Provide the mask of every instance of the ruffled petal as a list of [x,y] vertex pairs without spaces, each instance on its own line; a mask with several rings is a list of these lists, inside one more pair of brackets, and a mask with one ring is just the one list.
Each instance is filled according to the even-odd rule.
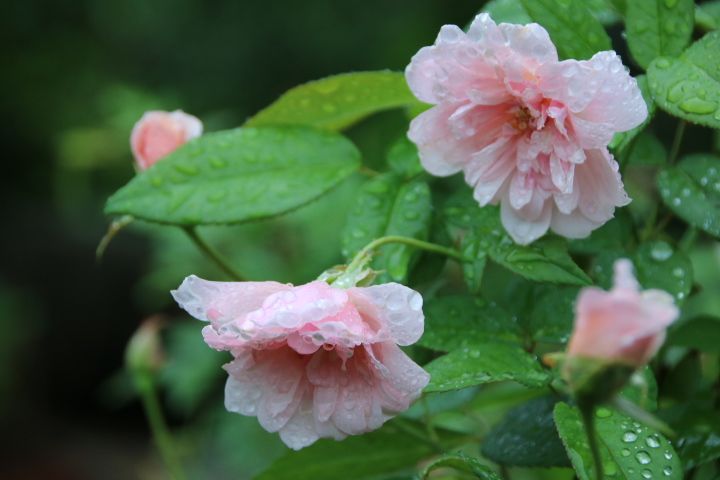
[[409,345],[416,342],[422,335],[424,328],[424,315],[422,310],[423,300],[419,293],[403,285],[393,282],[369,287],[355,287],[348,290],[353,302],[368,323],[376,329],[379,338],[386,336],[401,345]]
[[170,291],[173,297],[181,307],[197,319],[211,322],[215,326],[220,326],[229,321],[240,318],[250,312],[260,308],[267,297],[278,292],[290,290],[291,286],[276,282],[219,282],[203,280],[192,274],[186,278],[177,290]]

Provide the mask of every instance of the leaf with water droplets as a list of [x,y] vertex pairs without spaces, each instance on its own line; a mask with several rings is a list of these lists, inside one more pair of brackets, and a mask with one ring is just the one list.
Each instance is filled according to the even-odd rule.
[[533,290],[534,303],[532,301],[532,309],[527,324],[531,336],[537,342],[562,344],[567,341],[572,330],[574,319],[574,304],[580,289],[574,286],[562,287],[547,285],[537,285]]
[[644,0],[628,2],[625,20],[628,46],[633,57],[640,66],[647,69],[653,59],[662,56],[674,57],[680,54],[690,42],[694,20],[694,0],[678,0],[671,3],[666,0]]
[[667,242],[659,240],[642,244],[631,254],[616,251],[612,252],[603,252],[594,259],[592,270],[593,277],[599,286],[607,289],[611,287],[613,282],[613,265],[618,258],[629,258],[633,263],[637,279],[644,289],[659,289],[667,292],[672,295],[676,304],[682,305],[687,298],[692,288],[693,282],[693,268],[689,258],[681,251],[675,249]]
[[434,460],[421,471],[418,477],[421,480],[427,479],[432,471],[438,468],[445,468],[450,467],[460,471],[468,473],[481,480],[500,480],[500,477],[488,467],[484,465],[476,458],[468,456],[460,451],[456,453],[447,453]]
[[[419,461],[437,452],[431,443],[399,430],[391,422],[381,430],[358,436],[352,436],[340,442],[330,439],[323,439],[302,450],[288,453],[276,461],[267,469],[254,478],[258,480],[332,480],[339,479],[356,480],[374,478],[414,468]],[[448,448],[458,443],[458,436],[449,432],[438,431],[440,444]],[[422,427],[406,419],[413,428]]]
[[[632,480],[639,478],[648,478],[674,480],[681,480],[684,473],[678,457],[669,441],[662,435],[646,427],[619,413],[603,407],[596,412],[595,419],[600,451],[606,478],[612,478]],[[595,478],[595,469],[579,411],[575,408],[563,403],[557,403],[554,414],[556,426],[579,479],[590,480]]]
[[490,431],[482,445],[482,454],[497,463],[504,465],[528,467],[569,467],[570,463],[556,430],[553,417],[553,408],[561,397],[550,395],[533,399],[508,411],[504,418]]
[[671,114],[689,121],[714,128],[720,128],[720,57],[717,53],[720,49],[720,30],[709,33],[689,47],[679,58],[660,57],[654,60],[648,69],[648,78],[652,95],[659,107]]
[[181,225],[217,224],[236,223],[278,215],[297,208],[321,196],[358,169],[360,162],[359,150],[348,140],[337,134],[301,127],[264,127],[260,128],[242,128],[206,134],[189,142],[147,170],[139,174],[108,199],[104,212],[111,215],[129,215],[148,221]]
[[462,237],[470,230],[477,240],[477,255],[486,255],[495,262],[525,278],[535,281],[574,285],[586,285],[590,283],[590,279],[575,263],[567,252],[566,242],[559,237],[548,235],[526,246],[515,244],[503,228],[500,220],[498,208],[493,206],[479,207],[472,197],[470,190],[462,190],[450,198],[446,203],[444,210],[444,218],[451,235]]
[[520,383],[529,387],[541,387],[547,385],[551,379],[551,375],[542,368],[536,357],[528,353],[518,346],[500,342],[475,343],[472,347],[462,347],[432,361],[424,367],[431,376],[430,384],[426,387],[425,392],[432,392],[454,390],[482,384],[510,380]]
[[[374,239],[390,235],[397,235],[426,240],[429,231],[431,212],[431,204],[430,189],[426,182],[419,180],[403,181],[399,174],[389,173],[372,178],[364,184],[348,217],[347,223],[342,235],[343,241],[343,254],[348,260]],[[416,250],[404,244],[392,244],[381,247],[372,264],[373,268],[386,271],[380,276],[380,280],[390,280],[401,281],[406,278],[412,257]]]
[[675,250],[663,241],[658,241],[641,244],[633,256],[633,260],[638,280],[645,289],[659,289],[670,293],[678,304],[682,304],[691,291],[693,283],[693,268],[689,258],[681,251]]
[[593,15],[584,0],[521,0],[523,6],[531,18],[547,30],[556,47],[561,58],[588,59],[597,52],[611,49],[611,42],[601,23]]
[[389,167],[395,172],[407,178],[413,177],[424,172],[422,165],[420,164],[418,152],[416,145],[405,136],[403,136],[392,145],[387,155],[387,162]]
[[605,223],[604,225],[595,230],[587,237],[583,239],[575,239],[568,242],[569,251],[575,254],[593,255],[609,250],[620,251],[626,249],[633,243],[634,239],[633,224],[632,219],[627,209],[617,209],[614,218]]
[[677,345],[712,353],[720,353],[720,318],[708,315],[704,315],[686,320],[672,327],[668,334],[668,339],[666,343],[669,345]]
[[711,0],[695,6],[695,23],[701,28],[707,31],[718,29],[720,28],[720,0]]
[[340,74],[309,82],[292,88],[273,103],[248,120],[247,126],[274,125],[302,125],[331,130],[341,130],[374,113],[395,108],[417,106],[419,102],[410,91],[402,72],[382,71],[371,71]]
[[465,347],[469,347],[491,341],[504,341],[514,343],[520,343],[522,339],[522,332],[515,319],[498,306],[483,299],[469,296],[454,295],[438,297],[429,300],[425,305],[424,310],[426,315],[424,332],[418,344],[424,347],[442,351],[449,351]]
[[686,157],[676,166],[665,169],[658,176],[657,180],[659,191],[664,202],[676,215],[692,225],[716,237],[720,237],[720,157],[708,154],[694,154]]
[[621,164],[625,163],[624,157],[628,150],[632,150],[629,147],[633,144],[633,140],[641,133],[654,117],[656,106],[651,94],[646,75],[640,75],[636,77],[637,83],[647,107],[648,114],[644,121],[636,127],[628,131],[615,133],[609,146],[618,158]]

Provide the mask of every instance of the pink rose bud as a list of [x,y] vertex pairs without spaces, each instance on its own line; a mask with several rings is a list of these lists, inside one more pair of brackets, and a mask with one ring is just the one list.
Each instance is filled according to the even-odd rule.
[[634,369],[645,365],[656,353],[664,341],[666,328],[678,317],[679,312],[671,295],[663,291],[654,289],[642,291],[632,273],[632,265],[629,260],[621,259],[615,263],[614,287],[608,292],[592,287],[583,289],[578,297],[576,308],[575,327],[569,343],[567,354],[569,358],[587,358],[627,365]]
[[225,391],[225,406],[229,411],[255,417],[268,432],[279,432],[281,438],[290,448],[300,449],[322,438],[340,439],[377,429],[388,419],[409,407],[429,381],[429,375],[397,346],[415,343],[423,333],[422,297],[412,289],[396,283],[340,289],[318,280],[298,287],[274,282],[212,282],[190,275],[172,294],[181,307],[198,319],[210,322],[202,331],[207,344],[216,349],[230,351],[235,359],[224,367],[229,375]]
[[133,128],[130,141],[132,151],[139,169],[144,171],[162,158],[166,156],[191,139],[202,135],[203,126],[199,119],[179,110],[173,112],[155,111],[146,112]]
[[599,52],[587,61],[560,60],[546,30],[539,25],[496,24],[487,14],[479,14],[465,33],[455,25],[443,25],[434,45],[422,48],[412,59],[406,70],[407,82],[418,100],[435,105],[412,120],[408,136],[417,145],[423,167],[433,175],[446,176],[462,171],[479,205],[500,204],[503,225],[517,243],[528,244],[550,230],[569,238],[582,238],[613,217],[615,207],[629,204],[615,161],[606,147],[615,133],[629,130],[642,123],[647,116],[647,108],[636,82],[613,51]]

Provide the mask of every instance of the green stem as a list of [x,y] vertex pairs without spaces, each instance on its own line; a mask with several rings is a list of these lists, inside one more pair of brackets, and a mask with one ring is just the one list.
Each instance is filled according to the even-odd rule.
[[348,266],[346,271],[352,271],[358,267],[368,257],[372,255],[374,251],[385,244],[396,243],[406,244],[413,247],[454,258],[462,262],[466,260],[464,256],[459,252],[453,249],[432,243],[408,237],[398,236],[386,236],[374,240],[368,244],[356,255]]
[[138,388],[147,419],[150,426],[154,441],[167,468],[173,480],[183,480],[186,478],[179,460],[177,456],[173,440],[165,421],[157,394],[151,379],[143,378],[137,380]]
[[675,161],[680,149],[681,144],[687,122],[685,120],[681,120],[678,124],[676,129],[671,148],[670,152],[668,156],[668,164],[672,165]]
[[233,280],[238,281],[243,281],[243,277],[235,270],[229,264],[220,254],[200,237],[197,231],[196,227],[183,227],[184,230],[195,245],[227,275]]
[[426,428],[429,437],[434,443],[439,444],[439,438],[434,428],[427,397],[423,395],[422,399],[423,415]]
[[689,226],[688,228],[681,238],[679,243],[679,247],[681,251],[687,252],[693,244],[697,238],[699,232],[697,228],[693,226]]
[[590,406],[582,406],[580,409],[582,416],[583,423],[585,428],[588,441],[595,467],[595,476],[597,480],[603,480],[604,478],[603,466],[597,436],[597,432],[595,426],[594,407]]

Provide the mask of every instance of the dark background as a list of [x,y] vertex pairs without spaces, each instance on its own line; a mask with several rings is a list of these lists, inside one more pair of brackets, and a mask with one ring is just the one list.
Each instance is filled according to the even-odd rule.
[[[142,412],[121,371],[126,341],[144,318],[159,311],[179,316],[166,293],[201,261],[184,239],[141,226],[124,231],[111,245],[102,263],[97,263],[93,253],[109,222],[102,212],[105,198],[134,175],[128,143],[130,129],[145,109],[182,109],[201,117],[208,131],[236,126],[291,86],[331,74],[356,70],[403,69],[417,49],[432,42],[441,24],[466,24],[485,2],[434,0],[292,1],[114,0],[18,0],[3,4],[0,19],[0,101],[3,171],[0,175],[0,422],[0,479],[163,478],[162,469],[153,455]],[[330,250],[315,236],[298,246],[285,241],[292,232],[300,239],[306,233],[301,224],[278,222],[237,232],[257,245],[243,250],[261,260],[243,263],[254,278],[267,278],[272,274],[289,277],[281,280],[307,280],[316,264],[293,268],[305,255]],[[200,399],[170,409],[172,425],[178,429],[197,422]],[[227,238],[228,233],[214,233],[216,239],[229,251],[240,240]],[[337,248],[315,262],[319,265],[337,258]],[[199,343],[199,325],[190,324],[190,338]],[[363,137],[362,125],[350,136]],[[397,124],[389,115],[388,126]]]

